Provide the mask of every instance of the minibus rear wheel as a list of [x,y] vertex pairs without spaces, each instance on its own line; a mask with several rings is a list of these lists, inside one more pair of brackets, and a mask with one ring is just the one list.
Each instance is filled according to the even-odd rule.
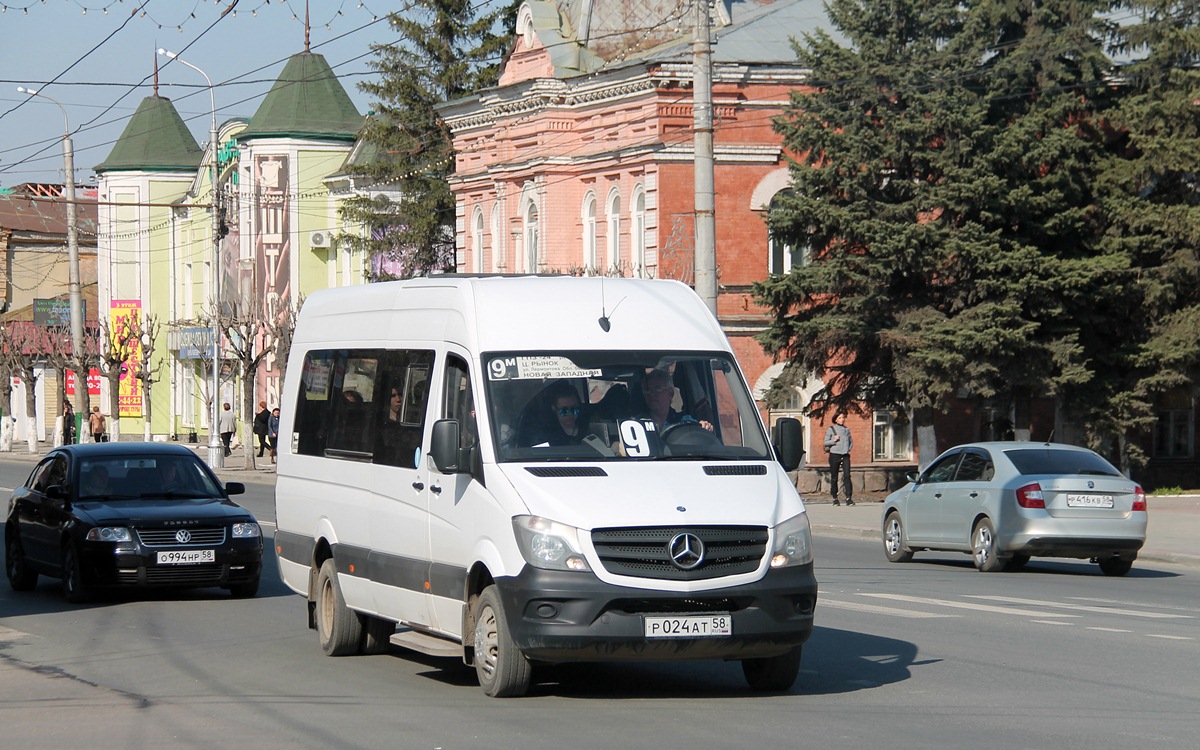
[[362,624],[357,614],[347,608],[337,578],[336,566],[333,559],[327,559],[320,567],[317,579],[316,606],[316,623],[321,648],[327,656],[342,656],[356,654],[363,639]]
[[526,693],[531,681],[532,668],[529,661],[516,645],[508,631],[508,625],[503,606],[495,584],[486,588],[476,601],[474,647],[476,670],[479,682],[485,693],[491,697],[519,697]]

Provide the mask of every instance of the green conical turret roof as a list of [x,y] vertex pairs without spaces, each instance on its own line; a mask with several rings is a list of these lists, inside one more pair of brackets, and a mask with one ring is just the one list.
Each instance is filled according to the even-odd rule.
[[129,121],[106,160],[94,168],[97,173],[122,170],[194,172],[202,162],[203,152],[169,99],[155,95],[144,99]]
[[239,141],[262,137],[299,138],[311,138],[353,141],[363,123],[363,119],[323,56],[306,51],[292,56],[246,128],[237,137]]

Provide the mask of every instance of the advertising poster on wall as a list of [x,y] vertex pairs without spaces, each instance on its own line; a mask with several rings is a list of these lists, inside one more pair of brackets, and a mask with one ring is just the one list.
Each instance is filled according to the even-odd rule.
[[[129,356],[120,376],[118,392],[118,408],[120,417],[142,417],[142,399],[141,382],[136,376],[137,364],[141,358],[141,340],[134,339],[129,342]],[[140,322],[141,306],[140,300],[112,300],[110,308],[110,330],[115,333],[124,330],[130,325]]]

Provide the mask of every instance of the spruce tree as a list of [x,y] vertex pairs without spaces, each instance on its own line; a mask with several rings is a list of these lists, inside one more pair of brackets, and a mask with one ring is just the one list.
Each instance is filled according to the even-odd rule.
[[770,214],[769,225],[775,239],[811,248],[812,262],[758,284],[756,290],[775,318],[760,340],[768,350],[791,360],[777,386],[788,387],[815,371],[824,380],[828,406],[844,407],[861,400],[874,407],[903,406],[914,409],[924,465],[936,448],[931,417],[961,391],[1013,406],[1020,416],[1031,396],[1050,395],[1092,379],[1074,316],[1111,293],[1109,281],[1115,261],[1096,256],[1095,241],[1104,228],[1091,186],[1108,147],[1096,121],[1107,103],[1109,63],[1101,45],[1106,26],[1097,20],[1098,2],[1050,0],[1037,6],[1004,0],[966,4],[941,0],[830,0],[829,18],[851,43],[847,48],[820,32],[797,44],[798,61],[810,70],[814,92],[795,92],[788,113],[776,124],[793,159],[793,189]]
[[432,0],[392,13],[389,21],[399,37],[394,43],[371,46],[376,57],[370,65],[381,74],[378,81],[360,84],[361,89],[378,98],[375,114],[366,126],[349,170],[360,185],[370,185],[400,196],[396,201],[364,195],[344,202],[341,215],[352,225],[367,227],[365,235],[353,232],[340,235],[339,240],[370,257],[380,257],[395,261],[399,270],[381,278],[406,277],[455,268],[455,200],[447,180],[455,168],[451,134],[436,112],[436,105],[474,93],[497,82],[502,55],[511,37],[517,6],[514,2],[483,13],[480,4],[464,0]]

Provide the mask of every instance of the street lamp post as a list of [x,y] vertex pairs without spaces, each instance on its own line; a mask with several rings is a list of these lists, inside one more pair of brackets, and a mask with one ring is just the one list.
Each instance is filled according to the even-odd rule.
[[17,92],[43,98],[55,104],[63,114],[64,122],[63,152],[64,156],[68,257],[70,334],[72,346],[71,353],[72,368],[76,377],[76,388],[87,388],[87,372],[81,372],[83,332],[83,316],[81,292],[76,197],[74,177],[73,146],[66,109],[57,100],[37,90],[18,86]]
[[218,164],[218,136],[214,89],[210,78],[203,70],[165,49],[159,48],[157,52],[194,70],[204,77],[209,88],[212,118],[210,131],[211,173],[212,198],[211,203],[213,251],[214,298],[213,302],[214,332],[212,359],[210,430],[207,459],[211,468],[221,468],[224,463],[224,451],[218,432],[218,424],[220,413],[220,358],[219,353],[221,336],[220,319],[221,292],[220,245],[220,218],[219,214],[220,198]]

